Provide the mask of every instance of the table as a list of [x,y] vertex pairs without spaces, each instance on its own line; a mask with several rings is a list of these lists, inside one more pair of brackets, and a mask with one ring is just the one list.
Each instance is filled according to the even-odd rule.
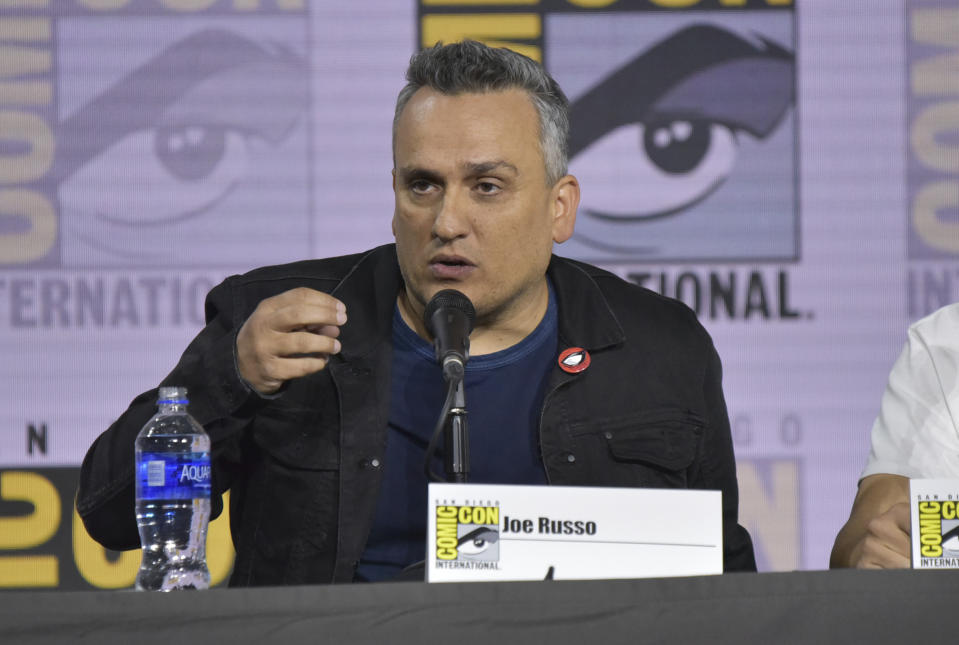
[[52,643],[196,644],[295,643],[424,643],[500,645],[513,642],[591,645],[614,643],[955,643],[959,629],[959,571],[868,571],[840,570],[629,580],[448,584],[430,585],[418,582],[214,590],[165,594],[132,592],[0,592],[0,642],[21,645]]

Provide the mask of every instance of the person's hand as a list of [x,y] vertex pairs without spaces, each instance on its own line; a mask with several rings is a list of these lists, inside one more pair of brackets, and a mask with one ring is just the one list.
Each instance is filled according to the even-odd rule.
[[856,568],[907,568],[911,566],[910,509],[908,502],[895,503],[885,512],[871,519],[866,526],[866,532],[852,552],[853,564]]
[[317,372],[325,367],[331,355],[340,351],[339,328],[346,320],[346,310],[344,304],[328,294],[308,288],[296,288],[262,301],[239,330],[236,343],[237,364],[241,377],[260,394],[275,393],[285,381]]

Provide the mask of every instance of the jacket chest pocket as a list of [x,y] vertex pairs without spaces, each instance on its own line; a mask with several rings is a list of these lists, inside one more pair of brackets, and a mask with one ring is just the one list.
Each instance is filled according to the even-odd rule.
[[267,406],[257,414],[252,426],[252,438],[261,450],[283,467],[299,470],[338,470],[339,454],[338,426],[325,423],[314,410],[289,406],[275,406]]
[[601,419],[594,422],[573,425],[571,429],[578,452],[582,455],[590,477],[599,485],[662,488],[686,488],[698,470],[703,442],[703,423],[696,413],[682,410],[664,410],[625,417]]

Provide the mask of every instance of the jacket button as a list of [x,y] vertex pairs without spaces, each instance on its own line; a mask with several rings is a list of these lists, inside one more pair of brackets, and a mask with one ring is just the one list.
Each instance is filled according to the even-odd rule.
[[607,431],[603,433],[606,440],[611,440],[613,436],[611,432]]
[[375,458],[364,459],[360,461],[360,467],[364,469],[372,469],[374,470],[379,468],[381,464],[380,459],[373,457]]
[[376,458],[374,458],[370,460],[370,466],[374,469],[376,469],[380,467],[380,460]]
[[570,463],[575,463],[576,459],[575,455],[571,453],[567,453],[566,456],[566,461]]

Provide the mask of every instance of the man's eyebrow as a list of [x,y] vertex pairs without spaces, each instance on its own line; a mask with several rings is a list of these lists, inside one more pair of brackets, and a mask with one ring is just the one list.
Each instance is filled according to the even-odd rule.
[[474,176],[487,174],[495,170],[504,169],[510,170],[515,174],[519,174],[518,168],[515,165],[504,160],[496,160],[484,162],[469,162],[462,165],[469,175]]
[[[473,177],[491,173],[497,170],[507,170],[519,175],[519,169],[513,164],[504,160],[493,160],[482,162],[465,162],[461,167],[467,175]],[[404,181],[423,180],[438,184],[443,184],[444,180],[440,173],[426,168],[411,166],[398,168],[398,174]]]
[[423,180],[438,184],[444,183],[439,173],[424,168],[416,167],[408,167],[400,167],[398,174],[404,181]]

